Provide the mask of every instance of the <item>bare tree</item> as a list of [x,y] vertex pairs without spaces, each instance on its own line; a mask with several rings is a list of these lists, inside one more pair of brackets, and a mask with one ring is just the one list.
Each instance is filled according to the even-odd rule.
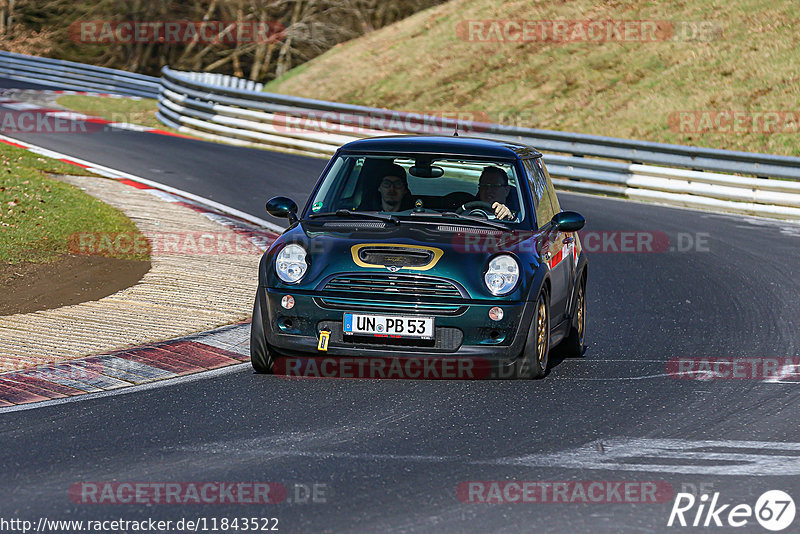
[[[0,0],[0,44],[14,51],[16,41],[11,34],[28,36],[27,54],[32,46],[59,58],[153,74],[166,64],[175,69],[222,72],[261,81],[272,80],[340,43],[392,23],[444,0],[160,0],[86,0],[80,3],[69,0]],[[200,32],[186,32],[187,38],[174,42],[164,39],[117,39],[89,42],[76,38],[75,24],[103,22],[113,25],[126,22],[153,23],[181,22],[185,25],[213,27],[215,32],[211,39]]]

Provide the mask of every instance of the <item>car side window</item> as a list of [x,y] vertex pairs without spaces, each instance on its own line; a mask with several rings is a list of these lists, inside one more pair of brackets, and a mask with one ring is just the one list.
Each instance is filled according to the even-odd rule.
[[322,185],[315,198],[316,200],[312,206],[312,212],[327,211],[334,211],[341,208],[352,209],[358,200],[358,191],[357,186],[360,166],[363,162],[350,157],[338,158],[328,174],[338,177],[334,180],[326,180]]
[[545,178],[546,187],[554,212],[557,213],[561,211],[560,205],[553,185],[549,173],[543,163],[542,158],[536,158],[535,163],[537,168]]
[[528,179],[533,200],[537,223],[537,227],[541,228],[549,223],[555,213],[548,189],[548,181],[543,170],[537,164],[539,160],[527,159],[523,161]]

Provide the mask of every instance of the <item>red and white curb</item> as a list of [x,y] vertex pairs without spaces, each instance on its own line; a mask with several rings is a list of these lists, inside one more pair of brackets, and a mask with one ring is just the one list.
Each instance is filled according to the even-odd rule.
[[[82,395],[100,395],[126,388],[132,391],[155,382],[201,373],[205,376],[249,360],[249,323],[226,327],[177,339],[125,350],[0,374],[0,413],[30,406],[69,400]],[[121,171],[76,158],[19,140],[0,135],[0,142],[80,167],[97,174],[148,192],[167,202],[172,202],[193,210],[247,238],[251,243],[265,251],[285,228],[202,197]]]
[[262,251],[266,251],[283,229],[277,227],[273,230],[266,230],[250,223],[226,215],[216,210],[210,209],[201,203],[187,199],[182,197],[130,179],[120,179],[119,182],[150,193],[164,201],[188,208],[199,213],[212,221],[227,227],[237,234],[243,236],[251,243]]
[[249,323],[242,323],[172,340],[75,360],[39,366],[34,368],[0,374],[0,413],[18,406],[103,392],[165,380],[202,372],[238,365],[249,360]]
[[142,97],[121,95],[108,93],[92,92],[83,91],[63,90],[37,90],[37,92],[59,95],[78,95],[87,96],[104,97],[120,99],[138,100],[142,100]]

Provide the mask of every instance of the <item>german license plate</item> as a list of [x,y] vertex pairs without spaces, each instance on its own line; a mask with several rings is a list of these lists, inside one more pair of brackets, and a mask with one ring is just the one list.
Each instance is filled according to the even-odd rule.
[[343,331],[345,335],[362,335],[378,337],[429,339],[434,339],[434,317],[426,317],[381,315],[345,313],[343,323]]

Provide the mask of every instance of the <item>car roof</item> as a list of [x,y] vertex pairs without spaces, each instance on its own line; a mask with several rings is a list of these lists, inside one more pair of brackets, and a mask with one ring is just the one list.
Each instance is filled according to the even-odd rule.
[[426,153],[440,155],[456,155],[486,157],[504,159],[530,158],[541,157],[541,153],[529,146],[508,142],[481,138],[457,136],[424,136],[405,135],[401,136],[386,136],[363,139],[347,143],[340,148],[340,152],[351,153]]

